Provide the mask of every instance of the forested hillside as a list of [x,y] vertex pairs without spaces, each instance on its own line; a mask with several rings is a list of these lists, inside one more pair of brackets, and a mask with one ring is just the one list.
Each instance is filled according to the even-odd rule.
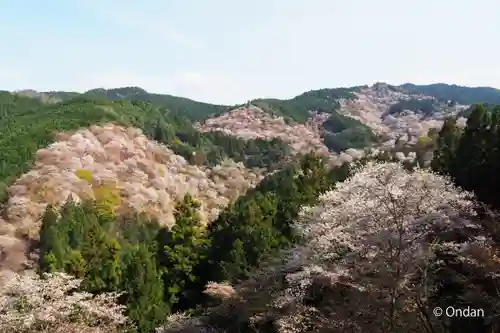
[[193,121],[197,121],[211,116],[215,116],[227,111],[232,107],[229,106],[217,105],[195,101],[185,98],[162,94],[158,94],[150,93],[139,87],[122,87],[124,88],[108,89],[94,89],[88,91],[84,94],[90,97],[100,97],[115,101],[125,100],[130,102],[143,101],[147,101],[159,106],[166,108],[172,113],[189,119]]
[[52,103],[71,100],[82,95],[91,99],[105,99],[113,101],[126,101],[131,102],[144,101],[149,102],[166,109],[171,113],[188,118],[193,121],[203,120],[207,117],[217,115],[229,110],[230,106],[217,105],[199,102],[186,98],[162,94],[150,93],[143,89],[138,87],[121,87],[123,88],[105,89],[101,88],[93,89],[83,93],[59,91],[39,92],[28,90],[20,91],[17,93],[25,96],[37,98],[43,101]]
[[[260,99],[228,112],[222,107],[164,95],[150,94],[139,88],[98,89],[79,95],[62,92],[41,94],[0,92],[0,180],[2,200],[0,232],[0,332],[54,332],[271,333],[342,332],[365,333],[500,333],[500,178],[496,175],[500,164],[500,106],[470,106],[466,123],[461,125],[465,105],[450,105],[382,83],[371,87],[313,90],[289,100]],[[476,316],[435,315],[436,309],[483,310]]]
[[460,104],[474,104],[481,103],[500,104],[500,90],[495,88],[487,87],[467,87],[455,85],[444,84],[442,83],[426,85],[416,85],[408,83],[399,86],[413,93],[419,93],[428,96],[434,97],[444,102],[453,101]]
[[[81,94],[73,92],[39,92],[27,90],[20,92],[21,94],[49,101],[63,101],[70,100],[80,95],[83,95],[90,98],[106,99],[114,101],[127,101],[131,102],[142,101],[147,101],[166,109],[171,113],[190,119],[192,121],[200,121],[210,117],[217,116],[236,107],[198,102],[190,99],[163,94],[150,93],[143,89],[138,87],[121,87],[123,88],[105,89],[93,89]],[[288,121],[292,121],[303,122],[307,121],[310,115],[309,111],[325,112],[329,113],[340,108],[339,99],[355,99],[356,97],[352,92],[355,88],[337,88],[333,89],[324,89],[308,91],[291,99],[284,100],[274,99],[258,99],[251,101],[252,104],[261,108],[266,112],[272,115],[278,116],[282,116]]]
[[187,119],[169,113],[165,108],[141,101],[132,104],[126,101],[115,102],[103,99],[91,99],[87,97],[81,97],[58,103],[42,103],[34,99],[2,91],[0,95],[0,114],[2,121],[0,125],[0,188],[0,199],[5,200],[7,187],[20,175],[30,168],[37,150],[48,145],[56,139],[55,135],[59,132],[75,130],[95,124],[115,122],[125,126],[140,127],[148,137],[165,144],[194,164],[214,165],[229,157],[250,167],[273,167],[280,164],[288,154],[288,146],[279,140],[270,141],[260,140],[245,141],[217,133],[202,134],[195,130]]
[[289,121],[291,120],[299,122],[306,122],[310,116],[309,111],[315,111],[323,113],[331,113],[340,109],[339,99],[356,99],[356,97],[349,88],[337,88],[335,89],[327,89],[313,90],[306,92],[291,99],[286,100],[272,99],[257,99],[250,102],[263,110],[273,115],[282,116]]
[[348,100],[357,100],[355,92],[358,88],[337,88],[329,89],[312,90],[287,100],[271,99],[259,99],[251,101],[245,106],[241,106],[231,112],[207,119],[201,129],[203,131],[225,131],[237,137],[265,137],[269,138],[278,137],[288,142],[298,151],[311,150],[321,155],[327,150],[333,153],[340,153],[350,148],[355,149],[362,149],[370,146],[378,140],[369,127],[358,120],[339,112],[341,108],[341,101]]

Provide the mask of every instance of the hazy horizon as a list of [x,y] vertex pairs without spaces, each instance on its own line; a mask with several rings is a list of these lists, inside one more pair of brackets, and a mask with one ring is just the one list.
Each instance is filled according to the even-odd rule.
[[310,89],[358,86],[384,82],[394,85],[442,83],[473,87],[500,87],[500,64],[495,56],[500,49],[494,42],[500,23],[495,16],[500,10],[500,4],[492,0],[479,0],[475,2],[443,0],[437,3],[426,0],[407,4],[394,0],[341,2],[330,0],[257,0],[251,3],[223,0],[182,2],[178,1],[84,0],[40,2],[33,0],[5,3],[0,14],[0,36],[7,47],[0,54],[0,90],[74,91],[82,92],[95,88],[111,88],[138,86],[150,92],[186,97],[195,100],[220,104],[237,104],[250,99],[267,97],[290,98]]

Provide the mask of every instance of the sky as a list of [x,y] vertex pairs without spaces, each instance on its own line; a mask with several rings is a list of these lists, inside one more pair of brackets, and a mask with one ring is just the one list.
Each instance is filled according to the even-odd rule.
[[500,0],[295,0],[99,0],[0,0],[0,90],[34,89],[41,91],[61,90],[82,92],[94,88],[113,88],[127,86],[139,86],[150,92],[170,94],[218,104],[235,104],[262,97],[290,98],[307,90],[371,84],[376,82],[429,84],[441,82],[469,86],[491,86],[500,88],[500,44],[497,39],[500,29]]

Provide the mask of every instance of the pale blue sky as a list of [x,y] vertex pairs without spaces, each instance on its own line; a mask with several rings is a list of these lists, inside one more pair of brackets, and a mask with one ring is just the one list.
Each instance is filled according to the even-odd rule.
[[441,82],[473,86],[500,86],[500,0],[252,0],[0,0],[0,89],[72,90],[82,91],[98,87],[140,86],[149,91],[183,96],[204,101],[233,104],[257,97],[291,97],[309,89],[370,84],[381,81],[397,84],[408,82],[423,84]]

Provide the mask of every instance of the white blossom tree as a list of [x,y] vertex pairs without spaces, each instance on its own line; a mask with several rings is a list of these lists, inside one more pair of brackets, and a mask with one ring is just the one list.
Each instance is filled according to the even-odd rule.
[[124,307],[116,303],[117,294],[106,293],[95,296],[89,293],[76,291],[82,281],[62,273],[56,274],[46,274],[43,278],[27,275],[13,277],[0,291],[0,332],[19,333],[43,332],[58,333],[77,333],[123,332],[130,327],[126,317],[123,313]]
[[[289,285],[277,300],[277,304],[321,304],[321,308],[330,308],[331,312],[325,315],[333,320],[337,329],[364,331],[369,328],[373,331],[392,332],[420,329],[425,323],[407,320],[418,312],[418,301],[423,283],[420,279],[433,254],[433,248],[439,240],[438,234],[475,227],[468,218],[474,215],[474,203],[472,193],[462,191],[454,186],[450,180],[426,170],[417,169],[413,172],[406,171],[402,165],[397,163],[377,163],[369,162],[354,173],[351,177],[320,197],[319,204],[314,207],[304,207],[295,227],[305,238],[305,243],[294,250],[286,266],[301,268],[285,276]],[[470,242],[488,247],[487,240],[479,238]],[[336,286],[329,293],[324,286]],[[311,296],[311,290],[316,290],[316,294]]]

